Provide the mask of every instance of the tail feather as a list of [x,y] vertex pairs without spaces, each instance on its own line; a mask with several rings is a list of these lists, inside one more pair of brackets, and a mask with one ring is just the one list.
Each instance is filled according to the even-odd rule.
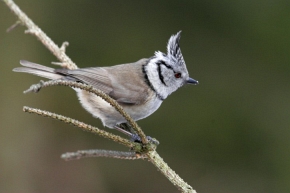
[[30,62],[25,60],[21,60],[20,63],[23,67],[14,68],[13,71],[16,72],[22,72],[36,75],[42,77],[50,79],[59,79],[63,77],[63,75],[57,74],[55,71],[55,69],[38,64]]

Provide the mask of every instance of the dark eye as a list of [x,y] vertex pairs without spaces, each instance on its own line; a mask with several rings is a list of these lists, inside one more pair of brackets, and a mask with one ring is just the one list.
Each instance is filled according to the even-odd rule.
[[175,78],[180,78],[181,77],[181,73],[175,73]]

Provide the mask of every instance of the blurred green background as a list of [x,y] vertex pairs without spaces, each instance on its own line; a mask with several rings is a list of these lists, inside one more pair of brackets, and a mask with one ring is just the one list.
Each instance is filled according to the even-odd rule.
[[[69,41],[70,45],[67,49],[67,53],[79,67],[100,66],[112,65],[136,61],[141,58],[152,56],[155,50],[166,51],[166,44],[170,36],[182,29],[181,47],[190,75],[201,83],[197,86],[186,86],[167,98],[159,110],[149,117],[138,122],[148,135],[155,137],[161,142],[158,151],[168,164],[186,181],[201,193],[259,193],[276,192],[283,193],[290,192],[290,22],[290,0],[255,0],[233,1],[228,0],[212,1],[202,0],[182,1],[81,1],[71,0],[55,1],[20,0],[15,2],[59,45],[64,41]],[[100,158],[95,158],[66,162],[60,159],[61,153],[85,149],[102,149],[123,150],[127,149],[110,141],[57,121],[21,112],[24,105],[59,113],[103,128],[99,120],[95,119],[81,107],[73,90],[65,87],[53,87],[44,89],[38,94],[25,94],[21,92],[41,79],[32,75],[13,73],[12,68],[19,66],[19,60],[23,59],[51,66],[49,62],[58,60],[34,37],[23,33],[25,27],[18,27],[8,34],[5,30],[15,23],[16,18],[2,1],[0,7],[0,75],[1,79],[0,88],[0,192],[8,193],[57,192],[98,192],[102,193],[121,192],[179,192],[153,165],[146,161],[130,161]]]

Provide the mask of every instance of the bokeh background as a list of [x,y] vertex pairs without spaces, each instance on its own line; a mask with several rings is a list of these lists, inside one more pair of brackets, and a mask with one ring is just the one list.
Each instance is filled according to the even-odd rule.
[[[19,0],[15,2],[59,45],[64,41],[69,41],[70,45],[67,49],[67,53],[79,67],[106,66],[136,61],[141,58],[152,56],[155,50],[166,51],[166,44],[170,36],[182,29],[181,48],[191,76],[201,82],[198,86],[186,86],[167,98],[159,110],[148,118],[138,122],[148,135],[155,137],[161,142],[158,151],[168,164],[186,181],[201,193],[259,193],[276,192],[283,193],[290,192],[290,0],[255,0],[233,1],[228,0],[210,1],[204,0],[184,1],[104,1],[81,1],[71,0],[55,1]],[[6,34],[6,30],[17,20],[2,1],[0,7],[0,78],[0,192],[18,193],[49,192],[98,192],[102,193],[121,192],[179,192],[153,165],[146,161],[130,161],[100,158],[95,158],[66,162],[60,159],[61,153],[85,149],[102,149],[123,150],[127,149],[110,141],[57,121],[21,112],[24,105],[59,113],[103,128],[99,120],[95,119],[80,106],[73,90],[65,87],[51,87],[43,90],[38,94],[25,94],[21,92],[41,79],[32,75],[13,73],[12,68],[19,66],[19,60],[24,59],[50,66],[50,62],[57,60],[34,36],[24,34],[25,27],[19,27]]]

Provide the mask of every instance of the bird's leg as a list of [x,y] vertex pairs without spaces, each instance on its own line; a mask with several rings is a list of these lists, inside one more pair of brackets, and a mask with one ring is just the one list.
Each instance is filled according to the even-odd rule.
[[129,125],[125,123],[120,124],[119,126],[115,126],[115,129],[126,135],[127,135],[131,138],[130,140],[132,141],[141,143],[141,139],[140,138],[135,132],[136,131],[133,131]]
[[114,126],[115,129],[125,134],[126,135],[130,136],[131,138],[133,134],[130,132],[119,126]]
[[125,130],[133,134],[136,134],[136,131],[132,128],[130,124],[126,123],[122,123],[118,126],[120,127],[124,130]]
[[[125,134],[126,135],[128,135],[131,139],[129,140],[136,142],[141,143],[141,139],[132,128],[129,124],[125,123],[120,124],[119,126],[115,126],[115,129]],[[149,136],[146,136],[149,142],[155,144],[155,145],[159,145],[159,141]]]

